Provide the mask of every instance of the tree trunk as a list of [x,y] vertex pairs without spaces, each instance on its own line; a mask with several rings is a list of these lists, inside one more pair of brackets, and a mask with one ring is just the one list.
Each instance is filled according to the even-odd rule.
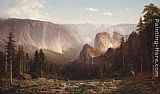
[[142,59],[142,55],[141,57],[141,75],[143,75],[143,68]]
[[40,76],[42,79],[42,69],[40,72]]
[[123,59],[123,67],[124,65],[124,55],[122,59]]
[[8,65],[7,56],[7,51],[5,54],[6,58],[5,56],[5,72],[7,72],[8,68],[7,70]]
[[12,57],[10,55],[10,81],[12,85]]

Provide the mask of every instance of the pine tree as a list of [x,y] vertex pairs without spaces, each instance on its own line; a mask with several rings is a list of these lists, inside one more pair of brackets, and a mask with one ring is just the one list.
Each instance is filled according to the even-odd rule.
[[143,52],[142,48],[143,50],[143,46],[142,41],[144,40],[142,40],[144,28],[144,26],[143,21],[141,16],[139,22],[140,23],[138,23],[136,31],[138,31],[139,35],[139,39],[138,37],[140,44],[139,42],[140,55],[140,72],[142,76],[143,72],[143,57],[142,59],[143,55],[142,52]]
[[15,53],[15,45],[14,36],[12,32],[10,32],[7,37],[8,41],[6,43],[7,59],[9,60],[7,60],[10,64],[10,74],[11,84],[12,82],[12,63]]
[[145,6],[144,10],[143,11],[144,16],[143,14],[144,20],[143,21],[145,26],[149,25],[150,24],[154,21],[155,18],[160,18],[160,8],[159,8],[153,4],[152,3],[150,4]]
[[129,37],[127,42],[128,48],[128,60],[129,58],[128,62],[132,65],[134,66],[134,70],[139,73],[140,67],[139,69],[140,65],[139,66],[140,62],[139,64],[140,61],[140,57],[139,59],[140,55],[139,57],[140,53],[139,48],[139,43],[138,34],[136,32],[132,32]]
[[152,75],[154,74],[153,72],[153,68],[152,66],[154,65],[153,60],[154,53],[153,52],[154,47],[152,46],[154,46],[153,43],[154,38],[155,20],[156,18],[160,19],[160,7],[159,9],[156,5],[155,7],[154,4],[148,4],[150,5],[146,5],[143,11],[143,15],[144,21],[143,19],[144,27],[144,31],[142,32],[143,34],[141,43],[144,43],[142,44],[143,46],[143,53],[142,51],[143,57],[142,56],[143,60],[143,61],[146,73],[147,72],[151,72],[152,70]]
[[5,69],[5,54],[2,52],[0,52],[0,75],[4,75]]
[[29,72],[29,60],[30,58],[28,53],[26,53],[25,56],[25,72]]
[[37,49],[34,56],[34,62],[31,69],[32,73],[34,73],[37,78],[37,76],[40,77],[38,76],[42,77],[43,75],[44,70],[45,72],[46,65],[45,67],[46,60],[45,59],[45,55],[42,50],[41,48],[38,53]]
[[37,63],[39,60],[39,54],[37,50],[36,51],[34,57],[34,63]]
[[141,16],[139,22],[140,23],[138,23],[136,31],[141,32],[143,30],[144,26],[143,21]]
[[40,68],[40,75],[42,78],[42,74],[45,69],[45,56],[42,50],[43,49],[40,49],[39,54],[40,62],[39,60]]
[[24,53],[23,46],[21,45],[19,45],[18,54],[19,62],[18,67],[19,65],[19,73],[24,73],[23,69],[24,63]]
[[124,56],[125,58],[124,54],[125,56],[124,52],[125,48],[124,49],[125,46],[124,37],[122,37],[120,47],[120,52],[122,59],[122,63],[124,67],[125,62],[124,61]]
[[34,60],[32,61],[34,61],[32,66],[31,67],[31,71],[34,75],[35,77],[39,76],[40,71],[39,73],[40,68],[39,61],[39,54],[37,50],[36,49],[34,56]]

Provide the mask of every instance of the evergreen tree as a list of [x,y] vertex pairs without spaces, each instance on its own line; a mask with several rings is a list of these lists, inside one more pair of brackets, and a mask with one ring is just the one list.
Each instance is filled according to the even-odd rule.
[[31,71],[32,75],[36,78],[39,77],[39,72],[40,74],[39,69],[40,71],[39,58],[39,54],[37,50],[36,49],[34,56],[34,58],[33,63],[31,67]]
[[0,75],[4,75],[5,69],[5,54],[2,52],[0,52]]
[[45,56],[45,55],[42,50],[41,48],[38,53],[37,49],[34,55],[34,62],[32,66],[31,70],[35,77],[42,77],[42,75],[46,68],[47,67],[45,63],[46,63]]
[[125,46],[124,37],[122,37],[120,47],[120,52],[122,64],[124,67],[125,62],[124,59],[125,55],[124,57],[125,54],[125,50],[124,52],[125,49]]
[[43,49],[40,49],[39,54],[39,58],[40,70],[40,75],[42,78],[42,73],[44,72],[45,68],[45,56],[42,50]]
[[148,73],[150,72],[151,73],[153,69],[152,70],[153,66],[152,68],[153,64],[153,55],[154,57],[153,51],[154,47],[153,46],[154,35],[155,25],[155,20],[156,18],[160,19],[160,9],[156,6],[153,5],[155,4],[148,4],[150,5],[146,5],[143,11],[143,18],[144,28],[142,34],[143,35],[142,38],[141,42],[143,46],[142,47],[144,48],[140,48],[143,50],[142,55],[143,55],[142,57],[143,61],[143,65],[145,68],[145,70],[144,71]]
[[144,16],[143,14],[144,20],[143,21],[145,26],[149,25],[149,24],[153,23],[154,19],[156,18],[160,18],[160,8],[159,8],[153,4],[152,3],[150,4],[145,6],[144,10],[143,11]]
[[26,53],[25,56],[25,72],[29,72],[29,68],[30,64],[29,66],[30,58],[28,53]]
[[6,51],[7,49],[8,56],[13,56],[15,53],[15,45],[14,36],[12,32],[9,32],[8,36],[7,37],[8,41],[6,43]]
[[138,37],[139,41],[139,45],[140,53],[140,70],[141,76],[143,73],[143,57],[142,59],[143,55],[142,52],[143,52],[142,48],[143,48],[142,40],[143,36],[144,26],[143,21],[141,16],[139,22],[140,23],[138,23],[136,31],[138,31],[139,35],[139,39]]
[[132,32],[129,37],[127,42],[128,48],[128,60],[129,58],[128,62],[132,65],[133,65],[135,70],[138,72],[141,72],[139,71],[140,67],[139,69],[140,65],[139,66],[140,62],[139,64],[140,61],[139,56],[140,58],[139,54],[140,56],[139,51],[140,53],[139,48],[139,43],[138,34],[136,32]]
[[37,50],[36,51],[34,55],[34,63],[40,62],[39,61],[39,54]]
[[143,21],[141,16],[139,22],[140,23],[138,23],[136,31],[142,32],[141,31],[143,30],[144,26]]
[[23,46],[21,45],[19,45],[18,54],[19,62],[18,67],[19,65],[19,73],[24,73],[23,69],[24,63],[24,53]]
[[[7,60],[10,64],[10,74],[11,84],[12,82],[12,62],[14,58],[15,52],[15,45],[14,36],[12,32],[10,32],[7,37],[8,41],[6,43],[7,59],[9,60]],[[6,66],[7,66],[7,65],[6,64]]]

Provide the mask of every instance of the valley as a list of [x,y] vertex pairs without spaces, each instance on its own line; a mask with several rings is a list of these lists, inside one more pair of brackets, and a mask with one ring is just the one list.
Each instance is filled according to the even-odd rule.
[[[159,50],[158,52],[159,43],[158,39],[160,20],[160,8],[152,3],[146,5],[143,1],[144,7],[142,12],[138,15],[136,11],[136,6],[132,9],[124,7],[124,5],[131,7],[129,3],[123,5],[123,10],[122,6],[112,6],[114,11],[118,7],[122,9],[111,13],[109,10],[109,6],[105,6],[106,11],[99,6],[95,8],[90,7],[80,10],[74,5],[68,0],[53,2],[57,4],[52,11],[53,6],[47,7],[42,5],[50,1],[47,0],[42,2],[38,0],[17,0],[13,1],[7,0],[8,2],[0,1],[0,5],[2,3],[12,5],[11,8],[0,6],[0,24],[0,94],[160,94],[160,78],[158,62]],[[66,9],[57,5],[62,4],[62,1],[65,2],[63,6],[70,5]],[[44,20],[33,18],[36,17],[45,18],[44,15],[48,15],[48,19]],[[62,8],[62,11],[53,11],[58,7]],[[42,8],[43,11],[49,10],[50,12],[47,13],[39,12]],[[79,13],[68,16],[67,13],[75,12]],[[134,23],[138,16],[140,20],[135,22],[138,24],[129,24]],[[49,17],[48,13],[52,13],[52,18]],[[5,17],[3,16],[11,15],[12,13],[16,15]],[[7,15],[6,13],[1,11],[7,9]],[[85,3],[84,1],[78,2],[78,4]],[[21,14],[25,14],[19,17],[15,16]],[[57,17],[62,19],[55,19],[53,15]],[[67,11],[70,6],[74,7]],[[128,12],[131,16],[126,17]],[[106,2],[110,2],[115,0],[104,1]],[[62,15],[58,17],[58,12]],[[96,1],[95,5],[100,3]],[[80,23],[71,23],[77,21]],[[131,14],[135,12],[135,16]],[[34,13],[34,17],[30,16]],[[120,2],[127,2],[125,0]],[[140,3],[138,1],[137,7]],[[119,1],[116,0],[118,5]],[[79,16],[79,19],[75,18]],[[17,4],[20,5],[18,8]]]

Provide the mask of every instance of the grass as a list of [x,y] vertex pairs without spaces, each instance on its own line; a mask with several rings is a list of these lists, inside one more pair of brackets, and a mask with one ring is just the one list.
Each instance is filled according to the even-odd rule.
[[83,80],[77,81],[73,80],[65,81],[61,80],[51,79],[48,80],[44,78],[40,78],[31,80],[19,80],[15,79],[14,78],[12,86],[9,82],[9,79],[5,78],[1,78],[0,82],[0,94],[96,94],[94,93],[103,94],[160,94],[160,83],[152,80],[136,80],[130,79],[116,80],[112,79],[88,80]]

